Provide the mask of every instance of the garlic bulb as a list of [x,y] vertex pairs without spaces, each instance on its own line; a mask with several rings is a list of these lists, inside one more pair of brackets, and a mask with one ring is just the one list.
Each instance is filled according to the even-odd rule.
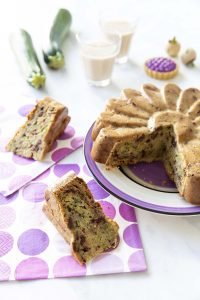
[[181,58],[182,62],[186,65],[192,65],[194,62],[196,58],[197,57],[196,52],[194,49],[190,48],[191,49],[187,49],[182,55]]

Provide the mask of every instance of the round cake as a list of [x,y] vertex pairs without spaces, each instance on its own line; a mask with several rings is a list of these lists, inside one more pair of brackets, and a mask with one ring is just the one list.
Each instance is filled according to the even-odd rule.
[[148,59],[145,63],[145,70],[148,75],[153,78],[163,80],[171,79],[171,78],[175,77],[178,71],[178,69],[177,65],[172,59],[161,57],[156,57],[154,58]]
[[141,162],[150,162],[162,160],[169,176],[175,183],[180,194],[188,201],[194,204],[200,204],[200,90],[192,87],[182,91],[176,84],[169,83],[163,87],[162,91],[152,84],[144,84],[141,92],[136,90],[128,89],[123,90],[120,99],[111,99],[108,103],[105,110],[99,117],[94,125],[92,134],[93,142],[91,153],[92,158],[97,162],[104,164],[109,168]]

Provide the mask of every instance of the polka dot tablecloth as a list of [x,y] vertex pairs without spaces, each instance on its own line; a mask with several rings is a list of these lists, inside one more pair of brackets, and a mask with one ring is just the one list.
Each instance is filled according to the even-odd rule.
[[20,97],[20,107],[10,105],[7,107],[0,106],[0,193],[5,196],[11,195],[25,184],[43,173],[51,166],[66,156],[67,156],[82,145],[83,139],[75,130],[71,123],[68,125],[64,132],[54,144],[50,153],[46,156],[44,161],[40,162],[18,156],[6,151],[5,147],[9,140],[14,134],[17,129],[25,122],[27,114],[32,110],[35,104],[33,99]]
[[[33,181],[29,182],[18,191],[8,197],[1,195],[0,200],[0,281],[9,280],[19,280],[40,279],[62,277],[84,276],[102,274],[143,271],[146,270],[146,265],[145,258],[134,208],[131,207],[113,197],[103,190],[92,177],[84,162],[82,149],[75,151],[75,152],[47,170]],[[102,206],[104,213],[119,224],[119,246],[114,250],[108,251],[94,259],[89,263],[82,266],[78,264],[71,254],[69,246],[47,218],[42,211],[44,199],[44,192],[47,186],[71,170],[85,179],[95,198]]]

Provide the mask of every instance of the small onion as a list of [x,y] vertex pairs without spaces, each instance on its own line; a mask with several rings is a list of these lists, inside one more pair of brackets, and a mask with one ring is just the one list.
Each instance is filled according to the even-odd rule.
[[188,49],[182,54],[181,59],[183,63],[183,64],[188,65],[192,65],[194,62],[197,56],[196,51],[194,49],[190,48],[191,49]]

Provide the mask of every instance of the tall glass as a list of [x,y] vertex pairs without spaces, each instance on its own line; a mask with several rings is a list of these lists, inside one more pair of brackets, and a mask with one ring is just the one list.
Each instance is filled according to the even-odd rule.
[[120,36],[121,40],[121,44],[119,52],[116,58],[116,62],[121,63],[126,63],[128,59],[128,55],[130,48],[133,36],[134,35],[138,20],[134,17],[128,16],[126,15],[124,16],[119,13],[109,12],[104,12],[100,17],[100,24],[103,31],[108,37],[113,35],[117,33]]

